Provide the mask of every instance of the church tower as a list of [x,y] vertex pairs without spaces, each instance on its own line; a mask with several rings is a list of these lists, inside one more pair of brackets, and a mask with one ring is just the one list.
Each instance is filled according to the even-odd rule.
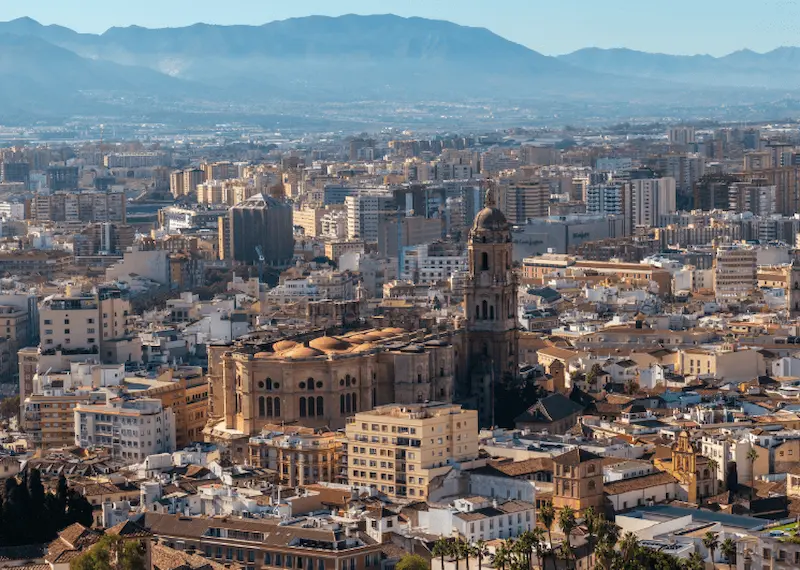
[[478,410],[481,425],[492,425],[495,419],[495,385],[515,379],[518,368],[517,279],[512,267],[512,242],[510,226],[503,212],[496,207],[494,189],[490,186],[486,193],[485,206],[477,215],[469,235],[468,250],[469,275],[465,285],[464,305],[469,353],[469,378],[468,397]]

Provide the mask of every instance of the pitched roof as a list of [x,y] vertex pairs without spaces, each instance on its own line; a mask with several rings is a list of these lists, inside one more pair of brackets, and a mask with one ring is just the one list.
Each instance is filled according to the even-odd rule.
[[151,533],[139,525],[129,520],[120,523],[110,528],[106,532],[107,534],[118,535],[127,538],[147,538],[152,536]]
[[612,482],[604,485],[604,490],[607,495],[617,495],[622,493],[646,489],[655,486],[676,483],[677,479],[669,473],[665,472],[660,472],[639,477]]
[[517,418],[514,420],[517,422],[546,423],[558,421],[581,412],[586,408],[560,393],[554,393],[540,400]]
[[576,448],[553,458],[553,462],[556,464],[574,466],[589,461],[602,459],[601,457],[583,449],[580,448]]

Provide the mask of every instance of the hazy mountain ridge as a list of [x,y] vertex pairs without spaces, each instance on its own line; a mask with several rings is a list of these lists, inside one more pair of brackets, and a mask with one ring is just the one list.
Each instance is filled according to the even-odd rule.
[[102,34],[83,34],[61,26],[45,26],[27,17],[0,24],[0,70],[17,79],[0,84],[0,114],[12,110],[17,114],[43,115],[100,112],[136,113],[186,107],[186,101],[198,102],[200,109],[273,112],[276,101],[300,116],[317,112],[320,103],[354,103],[367,100],[402,102],[438,101],[447,103],[491,101],[529,107],[572,106],[578,111],[611,105],[696,105],[747,104],[755,97],[765,98],[763,75],[773,90],[800,87],[800,72],[793,69],[800,56],[798,48],[787,48],[766,54],[743,51],[722,58],[673,56],[624,50],[589,49],[558,57],[545,56],[484,29],[419,18],[350,15],[335,18],[315,16],[278,21],[259,26],[224,26],[200,24],[179,28],[150,29],[134,26],[110,29]]
[[653,78],[711,87],[739,87],[759,89],[796,89],[800,87],[800,47],[782,47],[765,53],[759,53],[745,49],[720,57],[705,55],[687,56],[645,52],[623,48],[604,49],[600,48],[586,48],[557,57],[559,60],[581,69],[601,73],[605,72],[632,78]]

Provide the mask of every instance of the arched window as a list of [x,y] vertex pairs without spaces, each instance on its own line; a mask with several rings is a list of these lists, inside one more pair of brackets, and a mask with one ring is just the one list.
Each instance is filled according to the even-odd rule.
[[590,464],[587,468],[587,472],[590,474],[594,473],[595,471],[595,466],[592,464]]
[[346,413],[345,410],[345,397],[344,395],[340,395],[340,414],[343,415]]
[[703,473],[705,479],[708,479],[710,477],[710,473],[708,469],[705,469]]
[[281,405],[279,397],[275,397],[274,400],[274,404],[275,416],[280,418],[281,414]]
[[476,319],[480,319],[480,306],[478,305],[476,305],[475,309],[475,317]]
[[352,409],[354,413],[358,411],[357,404],[357,396],[354,392],[354,394],[352,394]]
[[272,417],[273,415],[273,402],[271,397],[267,397],[266,400],[266,416],[268,417]]
[[488,318],[488,304],[486,300],[482,301],[482,317],[484,321]]
[[345,380],[345,386],[349,387],[351,384],[351,377],[350,375],[346,375]]
[[594,480],[590,480],[588,484],[588,490],[590,491],[594,491],[596,488],[596,484]]
[[267,378],[266,381],[266,389],[268,390],[272,390],[272,380],[271,378]]
[[317,415],[319,416],[323,416],[324,414],[324,400],[322,396],[318,396],[316,400],[316,407]]
[[352,411],[351,399],[351,395],[346,393],[345,398],[345,409],[346,413],[351,413]]
[[266,413],[265,402],[265,398],[261,395],[258,400],[258,409],[259,417],[265,417]]
[[307,383],[307,389],[310,391],[314,391],[315,387],[315,383],[314,378],[308,378]]
[[308,409],[308,413],[309,417],[315,417],[316,415],[315,410],[315,401],[314,397],[308,397],[307,402]]
[[306,404],[306,398],[302,397],[300,399],[299,413],[300,417],[306,417],[307,413]]
[[490,320],[494,320],[495,318],[495,309],[493,304],[490,308]]
[[482,252],[481,255],[481,270],[484,271],[488,271],[489,269],[489,257],[487,252]]

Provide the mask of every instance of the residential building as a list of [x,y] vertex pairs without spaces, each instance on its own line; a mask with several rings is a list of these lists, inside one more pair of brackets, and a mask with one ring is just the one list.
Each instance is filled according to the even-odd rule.
[[661,216],[676,212],[676,184],[674,178],[659,178],[657,179],[644,179],[632,180],[629,185],[625,185],[624,214],[630,228],[638,226],[653,227],[659,226]]
[[732,245],[719,247],[716,252],[716,257],[714,263],[714,288],[715,296],[718,302],[735,302],[744,299],[756,289],[757,283],[757,253],[754,249]]
[[230,565],[249,566],[256,568],[284,568],[289,566],[315,570],[367,570],[380,567],[383,544],[373,540],[366,540],[358,532],[338,525],[310,527],[309,520],[302,518],[292,525],[281,524],[276,520],[257,520],[233,517],[215,518],[189,517],[149,512],[135,517],[134,522],[148,531],[162,544],[169,546],[180,545],[182,549],[201,553],[206,558]]
[[528,219],[547,217],[549,213],[550,199],[550,187],[548,183],[540,181],[526,183],[514,182],[501,189],[505,200],[504,207],[501,208],[506,215],[510,224],[525,224]]
[[75,445],[85,448],[107,448],[113,457],[138,462],[150,455],[173,452],[176,448],[175,422],[173,410],[164,408],[160,400],[151,398],[129,399],[122,397],[113,397],[109,394],[105,403],[79,403],[74,410]]
[[264,263],[271,266],[285,266],[289,264],[294,254],[294,242],[292,222],[292,210],[289,205],[274,198],[257,194],[233,207],[229,210],[232,259],[237,262],[249,264],[257,264]]
[[347,239],[352,240],[361,240],[367,242],[377,242],[379,234],[379,220],[383,217],[392,213],[392,205],[394,201],[392,195],[385,192],[364,192],[347,196],[344,201],[347,214]]
[[456,465],[476,459],[478,455],[478,417],[476,411],[464,409],[459,405],[436,403],[426,404],[388,405],[357,413],[348,420],[346,428],[349,484],[375,488],[393,500],[425,500],[429,495],[436,478],[446,474]]
[[281,483],[291,487],[302,486],[318,482],[347,482],[347,465],[340,465],[343,455],[344,439],[341,433],[325,430],[317,430],[300,426],[282,426],[273,424],[264,426],[262,434],[249,438],[249,464],[256,467],[269,469],[278,473]]

